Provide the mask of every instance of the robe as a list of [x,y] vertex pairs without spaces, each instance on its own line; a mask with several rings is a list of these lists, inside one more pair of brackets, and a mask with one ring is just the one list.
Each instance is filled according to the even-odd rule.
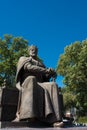
[[19,90],[20,88],[20,100],[18,105],[19,117],[20,120],[24,119],[37,118],[37,119],[45,122],[52,123],[63,120],[62,119],[62,113],[60,109],[60,106],[58,86],[54,81],[52,82],[49,81],[50,76],[48,75],[46,75],[46,69],[47,69],[44,64],[43,65],[40,61],[32,59],[31,57],[21,57],[18,62],[17,68],[16,81],[16,86]]

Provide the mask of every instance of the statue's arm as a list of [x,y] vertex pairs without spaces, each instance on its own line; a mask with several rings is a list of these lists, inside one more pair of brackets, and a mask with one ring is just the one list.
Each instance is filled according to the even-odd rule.
[[48,73],[46,68],[40,66],[34,65],[31,64],[31,63],[27,63],[24,65],[24,69],[30,71],[31,72],[35,72],[40,73],[38,72],[43,73]]
[[55,70],[54,70],[51,68],[47,68],[36,65],[32,65],[32,64],[28,62],[28,64],[27,62],[24,66],[24,69],[30,71],[31,72],[42,73],[46,75],[47,78],[48,76],[49,80],[52,76],[53,77],[55,78],[56,77],[56,73]]

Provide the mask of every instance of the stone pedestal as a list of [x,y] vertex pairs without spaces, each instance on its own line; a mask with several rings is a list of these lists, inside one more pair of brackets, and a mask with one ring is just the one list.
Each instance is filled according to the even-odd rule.
[[17,109],[18,99],[18,95],[19,93],[17,89],[15,88],[1,88],[0,91],[0,120],[1,122],[8,121],[12,121],[15,117]]
[[21,127],[25,128],[23,127],[29,127],[29,123],[27,122],[15,122],[3,121],[4,122],[0,122],[0,128],[23,128]]

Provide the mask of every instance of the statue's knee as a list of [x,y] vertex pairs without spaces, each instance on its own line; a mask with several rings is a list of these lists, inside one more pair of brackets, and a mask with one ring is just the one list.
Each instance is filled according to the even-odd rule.
[[35,82],[36,81],[36,77],[34,76],[29,76],[24,80],[23,84],[26,82],[32,82],[30,81]]
[[28,81],[34,83],[38,82],[37,81],[35,76],[29,76]]
[[34,76],[29,76],[30,79],[36,79],[36,77]]

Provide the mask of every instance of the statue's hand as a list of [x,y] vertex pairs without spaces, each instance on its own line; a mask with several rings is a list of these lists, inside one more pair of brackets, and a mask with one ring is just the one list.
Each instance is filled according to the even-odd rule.
[[52,68],[48,68],[47,71],[50,76],[56,78],[57,76],[57,75],[54,69]]

